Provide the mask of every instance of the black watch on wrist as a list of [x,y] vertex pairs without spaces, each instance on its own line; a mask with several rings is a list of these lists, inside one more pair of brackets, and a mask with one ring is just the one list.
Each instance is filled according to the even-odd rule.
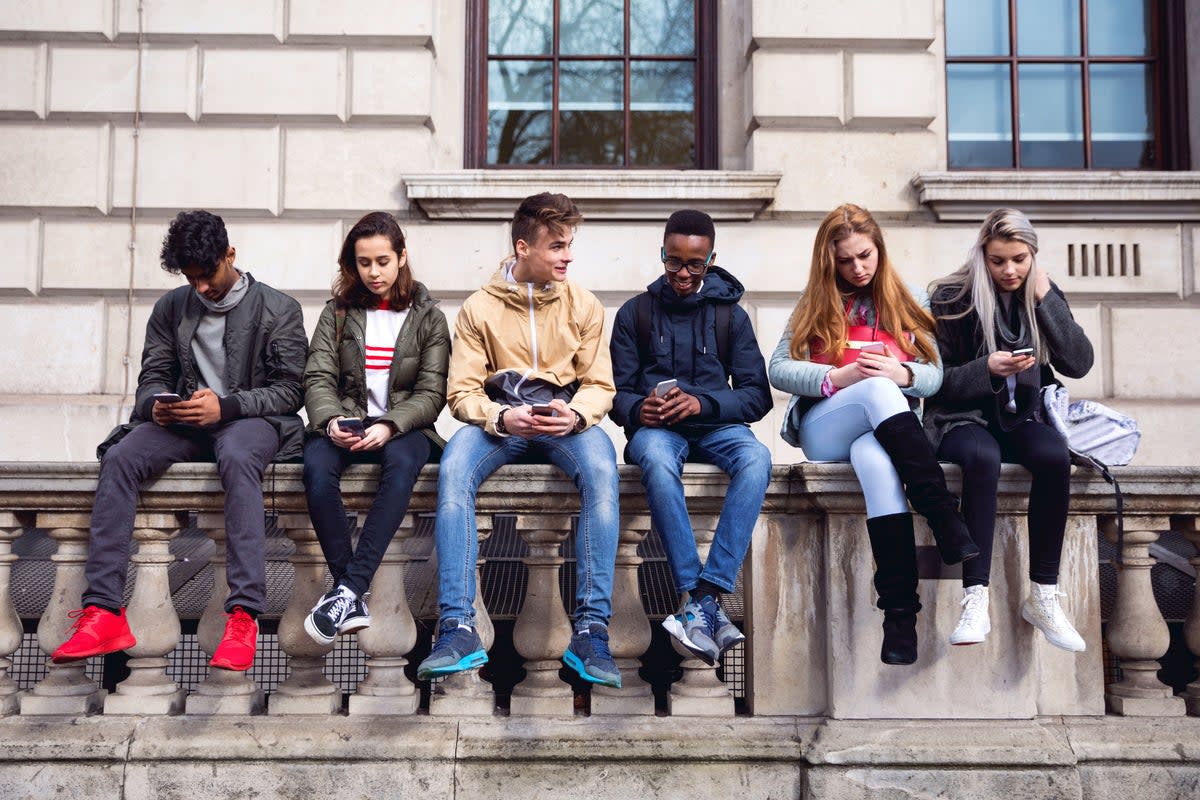
[[576,422],[573,428],[573,433],[580,433],[586,428],[586,422],[581,413],[576,410],[572,409],[576,416]]
[[506,434],[508,433],[503,420],[504,415],[508,409],[507,408],[501,410],[498,414],[496,420],[495,427],[498,433],[502,434]]

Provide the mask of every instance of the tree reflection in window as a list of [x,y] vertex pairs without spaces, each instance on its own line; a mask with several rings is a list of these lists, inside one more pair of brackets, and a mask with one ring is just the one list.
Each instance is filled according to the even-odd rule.
[[699,167],[697,142],[699,58],[698,49],[698,4],[695,0],[488,0],[486,4],[486,165],[640,166]]

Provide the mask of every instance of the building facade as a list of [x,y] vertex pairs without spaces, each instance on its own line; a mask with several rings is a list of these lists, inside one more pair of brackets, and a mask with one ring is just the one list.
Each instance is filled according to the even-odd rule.
[[[703,208],[718,220],[717,261],[741,279],[764,354],[772,351],[806,278],[817,222],[847,200],[871,209],[883,225],[892,259],[909,282],[922,285],[960,265],[984,214],[997,206],[1026,210],[1041,234],[1040,262],[1065,291],[1098,352],[1092,374],[1068,383],[1074,395],[1101,400],[1138,418],[1145,433],[1138,465],[1192,465],[1200,448],[1200,357],[1191,336],[1200,318],[1200,171],[1200,14],[1200,3],[1180,0],[1072,0],[1060,3],[858,0],[834,5],[803,0],[699,0],[695,2],[288,0],[4,0],[0,5],[0,310],[9,337],[0,355],[0,460],[90,460],[96,443],[129,412],[146,320],[155,298],[180,280],[161,271],[157,253],[168,222],[182,208],[207,208],[225,217],[240,267],[301,300],[310,332],[329,290],[343,233],[367,210],[395,212],[408,234],[410,262],[450,317],[510,250],[506,220],[522,196],[548,189],[576,198],[587,219],[578,232],[572,278],[596,291],[610,312],[658,276],[662,221],[677,207]],[[754,428],[781,464],[800,457],[777,437],[786,398],[779,394],[774,412]],[[457,424],[445,416],[438,426],[447,436]]]

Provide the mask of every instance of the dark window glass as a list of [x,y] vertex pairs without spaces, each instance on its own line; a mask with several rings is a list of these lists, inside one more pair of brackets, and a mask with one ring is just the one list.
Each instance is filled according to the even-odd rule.
[[468,166],[546,165],[626,167],[715,167],[715,70],[713,65],[715,0],[475,0],[468,5],[470,18],[486,29],[469,32],[481,61],[471,77],[475,99],[468,106]]
[[[1167,94],[1166,61],[1179,56],[1162,57],[1163,43],[1180,37],[1166,28],[1166,22],[1180,18],[1167,13],[1163,0],[946,0],[948,162],[951,168],[1145,169],[1162,168],[1162,132],[1180,129],[1179,121],[1161,107]],[[1186,168],[1184,155],[1170,158],[1180,168]]]

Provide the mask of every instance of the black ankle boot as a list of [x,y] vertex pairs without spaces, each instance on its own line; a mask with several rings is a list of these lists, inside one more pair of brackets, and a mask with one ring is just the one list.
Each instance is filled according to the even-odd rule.
[[881,649],[881,662],[891,665],[909,665],[917,660],[918,652],[916,627],[916,613],[905,609],[886,609],[883,624],[883,639]]
[[889,456],[905,488],[906,495],[913,508],[927,520],[943,561],[947,564],[955,564],[979,555],[979,548],[972,540],[968,529],[958,509],[958,499],[947,489],[944,473],[916,415],[911,412],[902,412],[885,420],[876,427],[874,434]]
[[917,659],[917,642],[915,629],[916,615],[921,608],[917,591],[918,581],[915,540],[911,513],[902,513],[867,519],[868,533],[876,566],[874,585],[879,596],[877,604],[885,613],[883,628],[884,635],[880,659],[886,664],[911,664]]

